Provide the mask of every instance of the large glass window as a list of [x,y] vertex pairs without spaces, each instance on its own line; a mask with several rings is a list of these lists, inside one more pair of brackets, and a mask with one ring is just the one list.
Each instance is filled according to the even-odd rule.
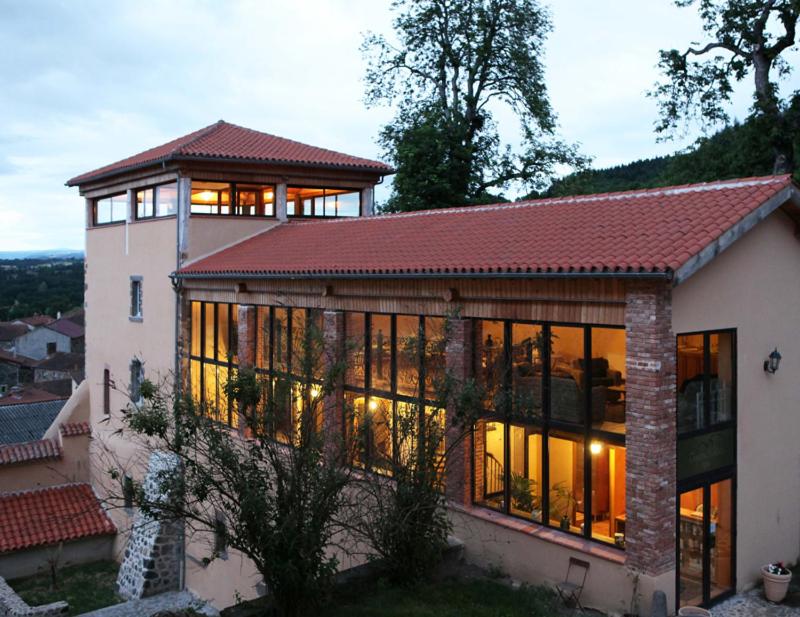
[[607,432],[624,433],[625,429],[626,369],[626,346],[625,331],[621,329],[601,328],[594,327],[591,331],[591,358],[588,365],[591,388],[592,423],[594,428]]
[[125,193],[120,194],[96,200],[94,204],[94,225],[101,225],[125,221],[127,216],[127,197]]
[[219,182],[199,181],[193,180],[191,191],[191,214],[247,216],[264,216],[271,217],[275,215],[275,185],[267,185]]
[[[345,375],[345,417],[347,433],[356,443],[355,459],[358,464],[383,473],[391,471],[391,466],[409,456],[421,443],[419,429],[425,427],[428,446],[435,438],[437,451],[444,455],[444,416],[436,405],[432,387],[423,394],[420,387],[420,377],[423,373],[433,381],[444,374],[444,319],[436,317],[423,318],[419,316],[353,313],[345,315],[345,345],[347,364]],[[426,409],[425,422],[420,421],[421,409]]]
[[619,328],[479,320],[475,322],[474,361],[477,381],[484,391],[487,416],[475,426],[474,437],[474,501],[505,513],[624,548],[625,520],[625,330]]
[[351,189],[316,188],[312,187],[287,187],[287,215],[297,217],[356,217],[360,215],[360,191]]
[[177,181],[163,185],[137,190],[135,194],[136,204],[136,219],[144,219],[162,217],[173,215],[177,213]]
[[192,302],[191,307],[190,366],[191,393],[196,403],[198,403],[206,414],[220,422],[234,427],[238,426],[238,418],[234,405],[229,402],[225,392],[225,385],[237,369],[236,336],[238,309],[237,305],[220,303]]
[[574,424],[583,424],[585,413],[585,389],[583,365],[584,361],[584,328],[567,327],[551,326],[551,350],[550,361],[551,367],[550,390],[550,409],[551,419]]
[[475,366],[476,381],[485,394],[484,403],[486,409],[490,411],[503,409],[504,403],[502,399],[505,370],[505,345],[504,322],[496,321],[481,320],[475,322],[475,345],[476,349]]
[[728,423],[734,419],[735,409],[735,340],[734,333],[729,331],[679,335],[677,339],[677,402],[678,432],[686,433]]

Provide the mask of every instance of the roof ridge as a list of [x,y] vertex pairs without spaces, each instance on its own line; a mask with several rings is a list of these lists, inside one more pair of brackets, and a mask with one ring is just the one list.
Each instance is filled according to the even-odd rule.
[[96,494],[93,488],[89,482],[66,482],[61,484],[41,487],[21,489],[14,491],[9,491],[0,493],[0,498],[4,498],[22,495],[34,494],[39,493],[57,490],[61,490],[73,487],[87,486],[96,497]]
[[320,224],[352,223],[358,221],[381,220],[392,220],[436,215],[481,212],[558,205],[572,203],[585,203],[642,198],[647,197],[673,195],[687,193],[766,185],[788,180],[791,181],[791,174],[766,176],[679,185],[603,193],[534,199],[469,206],[458,206],[397,213],[393,213],[363,217],[339,218],[319,220],[296,220],[292,223],[309,225]]
[[228,123],[221,119],[216,122],[198,131],[196,136],[170,150],[169,154],[162,158],[161,160],[166,161],[173,157],[175,154],[180,153],[186,148],[196,143],[200,140],[214,133]]

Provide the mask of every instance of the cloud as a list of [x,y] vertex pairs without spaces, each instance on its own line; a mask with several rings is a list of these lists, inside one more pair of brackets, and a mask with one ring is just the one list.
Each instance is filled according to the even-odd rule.
[[[81,0],[45,0],[37,2],[3,2],[0,36],[8,53],[0,54],[0,74],[4,88],[0,103],[3,129],[0,135],[0,173],[4,179],[0,198],[0,250],[84,246],[84,203],[75,190],[63,186],[68,178],[185,134],[220,119],[364,157],[380,158],[375,140],[381,125],[391,117],[391,109],[365,109],[362,101],[364,65],[359,50],[363,31],[390,32],[390,0],[241,0],[235,1]],[[575,0],[552,3],[555,30],[549,38],[547,61],[549,90],[566,139],[582,142],[584,151],[595,156],[598,164],[611,164],[670,151],[676,146],[655,144],[652,128],[656,107],[642,95],[654,80],[658,48],[686,43],[702,34],[691,10],[678,10],[667,0],[616,0],[612,3]],[[515,127],[502,116],[504,134],[513,140]],[[743,115],[750,101],[737,99],[737,115]],[[388,196],[385,184],[377,192],[378,200]]]

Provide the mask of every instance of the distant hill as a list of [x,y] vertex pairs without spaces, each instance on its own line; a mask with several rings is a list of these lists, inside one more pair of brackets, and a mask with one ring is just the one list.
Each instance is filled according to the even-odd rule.
[[[40,314],[56,317],[59,312],[63,312],[83,306],[84,288],[84,267],[83,256],[79,252],[77,258],[71,258],[67,255],[76,255],[75,251],[65,252],[49,258],[30,257],[0,258],[0,322]],[[24,252],[13,252],[18,255]]]
[[54,258],[69,259],[73,258],[78,259],[83,259],[84,255],[83,251],[71,249],[51,249],[47,250],[13,251],[0,251],[0,260],[25,259],[52,259]]
[[[727,127],[712,136],[698,140],[692,147],[672,155],[635,161],[628,164],[602,169],[594,169],[570,175],[556,181],[543,196],[559,196],[620,191],[756,176],[772,174],[773,158],[768,141],[768,131],[756,121],[750,120],[744,123],[737,123]],[[795,144],[796,160],[800,160],[800,140]],[[794,176],[800,182],[800,170]]]

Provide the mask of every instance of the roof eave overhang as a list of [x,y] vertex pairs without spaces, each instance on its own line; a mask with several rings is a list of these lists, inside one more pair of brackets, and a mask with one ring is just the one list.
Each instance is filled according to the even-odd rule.
[[793,183],[791,183],[771,197],[723,233],[716,239],[688,260],[676,270],[672,279],[673,286],[677,286],[683,283],[727,249],[748,232],[778,209],[788,204],[800,211],[800,189]]
[[383,273],[279,273],[233,272],[174,272],[169,276],[174,280],[318,280],[343,279],[570,279],[593,279],[601,278],[671,280],[673,275],[672,271],[638,271],[556,272],[435,272]]
[[397,172],[392,167],[386,167],[331,164],[325,163],[296,162],[288,160],[227,157],[192,156],[184,155],[170,155],[148,161],[85,177],[77,176],[67,181],[65,185],[69,187],[78,186],[99,181],[148,167],[155,167],[173,161],[236,163],[259,165],[284,165],[306,169],[328,169],[366,173],[382,176],[392,175]]

